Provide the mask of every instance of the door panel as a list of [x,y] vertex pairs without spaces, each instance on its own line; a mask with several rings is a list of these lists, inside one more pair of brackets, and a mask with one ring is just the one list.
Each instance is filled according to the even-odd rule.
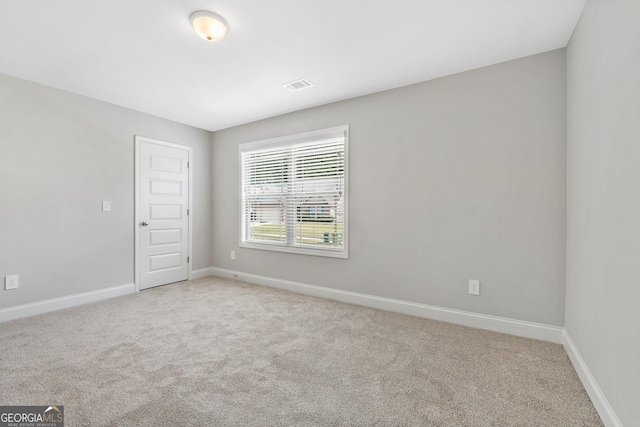
[[164,230],[150,230],[149,233],[149,246],[153,246],[171,244],[179,244],[182,240],[182,236],[181,229],[168,229]]
[[178,268],[182,265],[181,253],[170,253],[168,254],[153,255],[149,257],[149,271],[154,272],[172,270]]
[[139,138],[138,200],[139,230],[138,252],[139,266],[139,287],[142,289],[188,279],[189,222],[187,213],[189,204],[189,175],[188,170],[189,150],[163,144],[157,141]]
[[183,218],[182,212],[183,206],[179,204],[170,205],[164,204],[149,204],[149,212],[148,219],[153,220],[182,220]]
[[182,194],[182,183],[179,181],[159,180],[155,180],[151,179],[150,182],[150,194],[154,195],[181,196]]

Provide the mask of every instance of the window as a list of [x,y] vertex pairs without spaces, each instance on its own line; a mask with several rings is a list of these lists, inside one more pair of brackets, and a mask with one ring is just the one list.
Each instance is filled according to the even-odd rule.
[[254,248],[306,254],[347,258],[347,181],[348,125],[328,129],[240,145],[241,195],[241,237],[240,246]]

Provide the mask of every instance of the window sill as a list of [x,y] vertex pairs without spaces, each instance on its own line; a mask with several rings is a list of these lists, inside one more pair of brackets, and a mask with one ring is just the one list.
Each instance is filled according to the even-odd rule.
[[320,250],[304,247],[295,247],[264,243],[244,242],[240,242],[239,246],[243,248],[289,253],[303,255],[307,255],[333,258],[348,259],[348,252],[346,248],[342,250]]

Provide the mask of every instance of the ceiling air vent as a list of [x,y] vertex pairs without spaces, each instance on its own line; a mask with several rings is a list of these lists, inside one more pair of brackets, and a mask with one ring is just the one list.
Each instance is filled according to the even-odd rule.
[[295,91],[299,90],[313,86],[311,82],[306,79],[301,79],[286,83],[282,85],[282,86],[290,90],[291,91]]

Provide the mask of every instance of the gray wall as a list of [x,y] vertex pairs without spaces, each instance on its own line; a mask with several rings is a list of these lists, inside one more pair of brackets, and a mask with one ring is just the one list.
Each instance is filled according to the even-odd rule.
[[640,2],[628,0],[591,0],[587,5],[567,49],[568,110],[567,221],[567,260],[566,329],[594,377],[624,426],[637,426],[640,421],[640,135]]
[[[217,132],[213,136],[213,258],[215,267],[397,299],[560,326],[564,319],[565,241],[565,185],[566,125],[565,50],[558,50],[423,83],[288,114]],[[238,144],[247,142],[345,124],[350,125],[350,259],[343,260],[239,248],[238,175]],[[481,296],[468,296],[468,279],[481,279]],[[230,261],[230,250],[237,252],[237,261]]]
[[[8,307],[127,284],[134,283],[134,134],[141,135],[191,146],[194,151],[194,217],[193,268],[211,267],[211,136],[209,132],[4,75],[0,76],[0,279],[9,274],[20,274],[20,289],[10,291],[0,290],[0,309]],[[112,212],[101,212],[101,200],[111,200]]]

